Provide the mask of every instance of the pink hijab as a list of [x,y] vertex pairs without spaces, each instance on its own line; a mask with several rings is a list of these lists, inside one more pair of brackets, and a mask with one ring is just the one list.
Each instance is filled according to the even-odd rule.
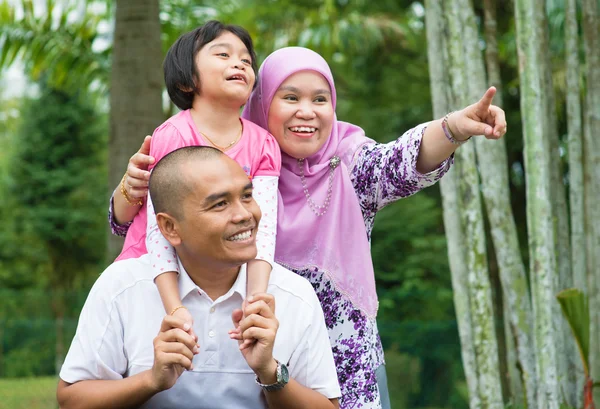
[[[349,176],[349,169],[355,153],[363,144],[372,142],[360,127],[340,121],[334,116],[331,135],[320,150],[303,161],[305,180],[312,199],[318,204],[323,204],[327,195],[330,169],[329,162],[333,156],[338,156],[342,161],[334,171],[330,205],[325,215],[318,217],[311,211],[304,193],[297,159],[282,152],[282,167],[279,181],[280,205],[275,259],[279,263],[295,269],[318,269],[324,272],[335,285],[335,289],[350,299],[354,306],[372,318],[376,316],[378,305],[370,247],[363,217],[357,196]],[[333,77],[327,62],[317,52],[301,47],[289,47],[275,51],[263,62],[258,75],[258,84],[245,107],[242,116],[266,129],[268,125],[267,118],[272,99],[279,86],[292,74],[305,70],[311,70],[321,74],[330,84],[334,111],[336,106],[336,94]]]

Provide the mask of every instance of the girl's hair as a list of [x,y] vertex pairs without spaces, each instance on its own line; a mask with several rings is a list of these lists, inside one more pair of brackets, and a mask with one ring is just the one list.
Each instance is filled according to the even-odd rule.
[[245,45],[251,57],[252,69],[257,73],[256,55],[250,34],[242,27],[235,25],[226,25],[218,21],[212,20],[192,31],[184,34],[172,45],[168,51],[163,64],[165,82],[169,96],[173,103],[182,110],[190,109],[197,91],[200,87],[200,79],[195,62],[195,58],[204,45],[212,41],[226,31],[230,32],[238,37]]

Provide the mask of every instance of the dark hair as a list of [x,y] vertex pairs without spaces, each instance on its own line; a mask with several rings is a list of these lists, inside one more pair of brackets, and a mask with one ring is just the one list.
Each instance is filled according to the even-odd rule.
[[182,206],[184,201],[193,189],[189,180],[185,177],[181,171],[181,167],[189,161],[204,161],[224,155],[222,151],[209,146],[191,146],[177,149],[164,156],[153,168],[149,182],[149,191],[153,204],[155,213],[166,213],[183,220]]
[[200,87],[200,80],[195,61],[198,52],[208,43],[212,41],[226,31],[230,32],[235,35],[243,42],[251,56],[253,71],[257,73],[256,55],[250,34],[242,26],[232,25],[227,25],[215,20],[211,20],[192,31],[184,34],[169,48],[163,64],[165,82],[169,96],[174,104],[183,110],[191,108],[195,95]]

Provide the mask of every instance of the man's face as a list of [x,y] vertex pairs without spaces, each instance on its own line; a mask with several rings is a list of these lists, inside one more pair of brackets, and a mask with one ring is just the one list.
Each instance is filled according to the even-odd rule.
[[179,253],[184,252],[195,259],[206,260],[207,265],[216,265],[222,267],[239,266],[255,258],[257,254],[256,245],[256,234],[261,215],[259,207],[252,196],[252,185],[246,174],[238,164],[226,156],[222,156],[199,163],[190,160],[182,166],[182,175],[191,188],[191,192],[182,202],[182,216],[178,222],[178,231],[181,242],[176,248]]

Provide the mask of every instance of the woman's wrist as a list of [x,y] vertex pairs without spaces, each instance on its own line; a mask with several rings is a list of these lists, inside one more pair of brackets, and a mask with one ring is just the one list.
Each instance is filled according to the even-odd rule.
[[459,131],[456,122],[459,112],[453,111],[445,115],[445,117],[442,120],[442,126],[444,133],[446,137],[451,143],[456,144],[460,144],[464,143],[470,139],[472,135],[462,135]]

